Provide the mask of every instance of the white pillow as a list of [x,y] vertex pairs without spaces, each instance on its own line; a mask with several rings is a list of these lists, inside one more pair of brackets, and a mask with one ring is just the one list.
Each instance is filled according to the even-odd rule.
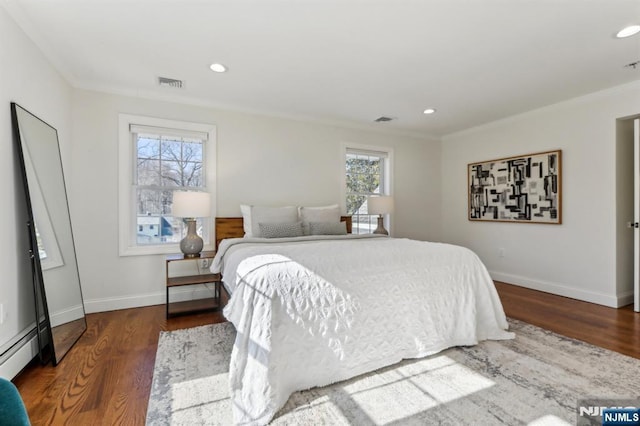
[[309,225],[310,222],[340,222],[341,217],[339,205],[335,204],[335,205],[316,207],[299,207],[299,213],[300,219],[303,224],[303,228],[306,236],[310,234]]
[[297,207],[293,206],[283,207],[270,207],[246,205],[241,205],[240,207],[242,212],[245,237],[261,237],[262,235],[260,231],[259,223],[290,223],[298,221],[298,212]]

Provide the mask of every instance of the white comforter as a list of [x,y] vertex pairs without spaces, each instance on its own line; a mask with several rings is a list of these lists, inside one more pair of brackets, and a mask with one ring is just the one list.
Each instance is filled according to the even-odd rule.
[[213,272],[222,272],[224,283],[234,291],[223,313],[236,326],[237,334],[230,365],[230,386],[235,422],[241,424],[267,424],[293,392],[340,381],[409,358],[423,357],[453,346],[476,344],[479,340],[512,338],[497,292],[483,264],[472,251],[458,246],[392,238],[326,239],[310,242],[308,238],[303,242],[266,241],[262,239],[236,239],[223,241],[212,267]]

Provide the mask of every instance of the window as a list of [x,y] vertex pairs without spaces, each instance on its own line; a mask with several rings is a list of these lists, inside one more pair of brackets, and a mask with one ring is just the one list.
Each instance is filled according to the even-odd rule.
[[[209,125],[174,121],[120,114],[120,255],[165,253],[177,251],[179,242],[183,238],[185,230],[181,218],[172,217],[172,199],[174,190],[198,190],[213,193],[215,185],[215,126]],[[209,247],[212,240],[210,218],[198,218],[198,233]]]
[[[354,234],[372,233],[377,227],[377,215],[369,215],[367,208],[367,197],[374,194],[383,195],[390,195],[391,189],[391,163],[392,151],[388,149],[348,146],[345,150],[345,166],[346,208],[347,214],[352,216]],[[387,230],[390,226],[386,224]]]

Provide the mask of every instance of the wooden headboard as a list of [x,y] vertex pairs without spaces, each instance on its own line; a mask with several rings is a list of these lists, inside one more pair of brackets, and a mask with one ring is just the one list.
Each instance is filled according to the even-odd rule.
[[[217,250],[219,244],[222,239],[229,238],[239,238],[244,236],[243,219],[242,217],[215,217],[215,233],[216,237],[215,248]],[[352,216],[341,216],[341,221],[346,222],[347,233],[352,233]]]

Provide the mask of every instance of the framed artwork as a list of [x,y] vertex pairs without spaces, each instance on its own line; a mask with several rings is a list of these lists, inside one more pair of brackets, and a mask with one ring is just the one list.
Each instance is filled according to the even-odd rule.
[[472,221],[493,221],[527,223],[561,224],[561,170],[561,150],[557,150],[468,164],[468,218]]

